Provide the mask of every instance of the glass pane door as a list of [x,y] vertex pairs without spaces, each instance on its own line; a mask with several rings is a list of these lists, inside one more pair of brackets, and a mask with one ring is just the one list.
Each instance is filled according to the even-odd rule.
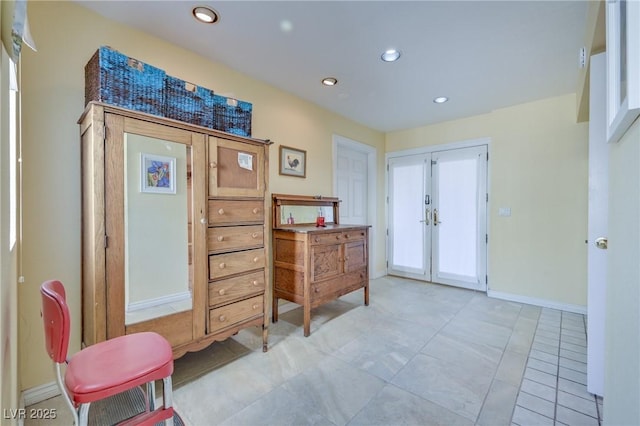
[[429,279],[430,268],[429,261],[430,240],[429,213],[430,206],[425,204],[428,199],[427,193],[430,177],[428,170],[430,166],[430,155],[413,156],[393,158],[389,160],[389,262],[388,267],[389,273],[422,279]]
[[432,171],[433,179],[433,206],[434,210],[432,244],[432,281],[440,283],[451,284],[469,288],[485,290],[486,250],[486,146],[451,150],[433,153]]

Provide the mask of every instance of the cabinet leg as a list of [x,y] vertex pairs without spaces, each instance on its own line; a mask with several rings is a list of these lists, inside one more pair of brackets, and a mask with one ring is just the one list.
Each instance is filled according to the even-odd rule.
[[268,348],[268,328],[267,326],[263,326],[263,352],[267,352]]
[[368,306],[369,304],[369,284],[368,281],[364,288],[364,302],[365,306]]
[[310,335],[310,325],[311,309],[309,304],[305,304],[303,308],[304,312],[304,336],[307,337]]
[[274,296],[273,298],[272,315],[272,322],[275,323],[278,321],[278,298]]

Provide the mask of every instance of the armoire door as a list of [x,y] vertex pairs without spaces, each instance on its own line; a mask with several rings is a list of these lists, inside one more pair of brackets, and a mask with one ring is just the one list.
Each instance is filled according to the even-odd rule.
[[204,336],[205,325],[206,271],[206,239],[205,156],[204,135],[141,120],[110,113],[105,115],[105,196],[106,270],[107,338],[143,331],[153,330],[167,338],[173,347],[190,342],[198,336]]

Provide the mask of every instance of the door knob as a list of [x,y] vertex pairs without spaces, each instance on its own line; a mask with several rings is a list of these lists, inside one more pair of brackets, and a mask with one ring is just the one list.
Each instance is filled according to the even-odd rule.
[[600,237],[595,240],[595,246],[600,249],[606,250],[608,247],[608,241],[607,237]]

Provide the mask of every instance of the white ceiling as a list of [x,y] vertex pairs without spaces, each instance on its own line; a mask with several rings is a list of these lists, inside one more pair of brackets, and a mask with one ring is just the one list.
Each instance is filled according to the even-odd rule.
[[[578,70],[578,55],[586,30],[587,2],[583,1],[300,1],[88,1],[78,2],[104,16],[151,34],[305,99],[369,127],[382,131],[400,130],[488,112],[498,108],[576,91]],[[207,5],[218,11],[221,18],[215,26],[197,23],[190,13],[195,5]],[[380,54],[387,48],[398,48],[404,53],[398,62],[383,63]],[[322,86],[319,81],[326,76],[337,77],[339,84],[333,87]],[[450,101],[439,106],[431,101],[438,96],[448,96]]]

